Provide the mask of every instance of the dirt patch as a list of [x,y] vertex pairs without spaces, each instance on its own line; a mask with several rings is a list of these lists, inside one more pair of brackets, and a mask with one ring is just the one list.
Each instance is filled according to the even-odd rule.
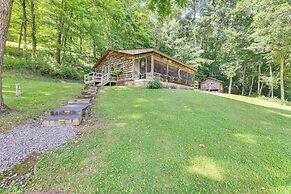
[[10,107],[4,106],[6,107],[2,110],[0,110],[0,116],[6,114],[11,114],[15,112],[19,112],[17,110],[9,108]]

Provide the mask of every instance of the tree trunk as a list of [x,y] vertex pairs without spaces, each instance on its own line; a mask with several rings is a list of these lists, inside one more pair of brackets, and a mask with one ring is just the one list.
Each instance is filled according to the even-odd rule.
[[261,65],[259,62],[258,67],[258,82],[257,85],[258,83],[257,89],[257,93],[259,97],[261,94],[261,88],[260,90],[261,86],[260,84],[261,80]]
[[253,74],[251,81],[250,89],[249,92],[248,96],[251,96],[252,92],[253,84],[254,80],[254,76]]
[[58,64],[61,64],[61,51],[62,37],[62,33],[59,31],[57,35],[57,45],[56,56],[56,60]]
[[[62,34],[63,34],[62,32],[64,23],[62,13],[60,12],[58,24],[57,29],[58,27],[57,36],[57,40],[56,45],[57,43],[56,54],[56,60],[58,64],[61,64],[61,55],[62,39]],[[62,0],[61,3],[61,8],[64,9],[64,1]]]
[[229,82],[228,93],[231,94],[232,88],[232,83],[233,79],[234,78],[230,77]]
[[64,39],[63,42],[63,47],[62,60],[62,64],[65,64],[66,55],[67,43],[67,37],[66,36],[62,39]]
[[31,30],[32,46],[32,58],[35,59],[36,57],[36,35],[35,28],[36,30],[35,25],[35,9],[34,0],[30,0],[30,4],[31,18]]
[[261,85],[259,91],[260,95],[261,95],[264,84],[265,83],[261,83]]
[[93,41],[93,55],[94,59],[97,59],[97,54],[95,41]]
[[275,97],[274,96],[274,92],[273,79],[272,65],[270,63],[270,69],[269,67],[270,73],[270,77],[271,81],[270,86],[271,98]]
[[3,110],[4,108],[4,102],[2,92],[2,78],[3,68],[4,50],[5,46],[7,37],[8,29],[10,21],[12,8],[13,0],[7,0],[3,1],[0,1],[0,110]]
[[23,16],[23,45],[24,43],[23,47],[24,55],[25,53],[25,52],[27,48],[27,38],[26,40],[27,36],[27,23],[26,8],[26,0],[22,0],[22,4]]
[[241,95],[244,95],[245,91],[245,86],[244,88],[245,80],[246,68],[244,65],[243,69],[243,73],[242,82],[242,90]]
[[285,95],[284,82],[284,64],[285,66],[284,62],[284,58],[282,56],[280,66],[280,83],[281,99],[283,100],[285,99]]
[[18,50],[20,50],[21,46],[22,39],[23,33],[23,21],[21,24],[19,37],[18,46]]

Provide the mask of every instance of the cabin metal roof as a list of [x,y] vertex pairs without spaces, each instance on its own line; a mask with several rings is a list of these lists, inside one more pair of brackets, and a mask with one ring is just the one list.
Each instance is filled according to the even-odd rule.
[[191,69],[195,71],[195,72],[198,71],[194,68],[182,62],[177,60],[170,56],[154,48],[144,48],[146,49],[141,49],[123,50],[117,50],[109,49],[106,51],[104,53],[100,59],[97,62],[94,66],[95,67],[97,67],[107,56],[110,52],[111,51],[124,54],[131,55],[136,55],[150,53],[155,53],[160,55],[181,65]]

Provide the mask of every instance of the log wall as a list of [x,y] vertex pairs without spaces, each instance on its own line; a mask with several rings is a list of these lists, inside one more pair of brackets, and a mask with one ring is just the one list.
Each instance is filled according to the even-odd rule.
[[111,52],[97,68],[97,71],[99,71],[103,68],[108,65],[111,69],[115,69],[118,68],[119,65],[123,65],[123,71],[121,75],[119,76],[119,80],[132,80],[133,78],[133,73],[134,59],[130,57],[126,57],[121,55],[117,55]]

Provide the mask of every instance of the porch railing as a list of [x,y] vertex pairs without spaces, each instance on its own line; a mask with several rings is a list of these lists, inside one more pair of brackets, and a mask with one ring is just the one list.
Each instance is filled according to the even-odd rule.
[[94,72],[84,75],[84,83],[87,84],[99,84],[104,85],[108,83],[109,82],[114,82],[117,80],[113,78],[112,78],[109,73],[99,73]]

